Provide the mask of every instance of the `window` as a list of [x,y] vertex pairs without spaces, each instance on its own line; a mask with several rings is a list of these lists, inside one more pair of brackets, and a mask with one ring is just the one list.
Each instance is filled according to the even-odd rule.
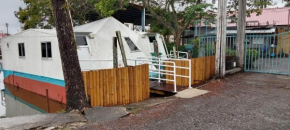
[[135,45],[129,37],[125,37],[125,39],[131,51],[139,51],[138,47]]
[[78,46],[86,46],[87,44],[86,36],[76,36],[76,42]]
[[19,55],[20,57],[24,57],[25,55],[25,50],[24,43],[19,43],[18,45]]
[[149,36],[149,39],[150,43],[153,43],[154,40],[156,40],[155,36]]
[[264,44],[264,39],[262,38],[253,38],[252,40],[253,44]]
[[41,45],[42,53],[42,57],[45,58],[52,58],[51,46],[51,42],[42,42]]

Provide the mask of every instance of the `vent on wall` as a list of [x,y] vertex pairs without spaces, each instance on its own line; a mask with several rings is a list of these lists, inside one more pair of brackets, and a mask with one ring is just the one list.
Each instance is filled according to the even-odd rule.
[[132,23],[125,23],[123,24],[132,30],[134,30],[134,24]]

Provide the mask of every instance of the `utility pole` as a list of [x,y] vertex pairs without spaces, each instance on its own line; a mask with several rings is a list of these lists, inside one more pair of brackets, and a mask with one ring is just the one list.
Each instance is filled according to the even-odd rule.
[[6,24],[7,32],[7,36],[9,36],[8,26],[9,26],[7,22]]
[[216,53],[216,65],[215,63],[216,69],[215,67],[216,74],[216,78],[224,78],[225,76],[225,70],[226,46],[226,31],[227,21],[226,16],[227,0],[219,0],[218,5],[217,25],[217,36]]
[[77,53],[77,46],[74,34],[72,22],[69,7],[67,0],[51,0],[52,11],[53,11],[56,27],[59,48],[62,65],[62,68],[65,82],[66,92],[66,100],[67,98],[66,107],[66,111],[78,110],[81,112],[83,112],[85,108],[91,107],[86,97],[83,77],[82,75],[80,66]]
[[239,5],[238,16],[237,37],[237,51],[236,56],[238,61],[237,62],[237,66],[243,68],[244,64],[244,54],[245,54],[244,50],[245,38],[246,22],[246,0],[239,0]]

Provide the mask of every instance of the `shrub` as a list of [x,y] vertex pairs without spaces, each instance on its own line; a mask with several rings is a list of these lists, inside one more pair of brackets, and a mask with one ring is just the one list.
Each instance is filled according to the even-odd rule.
[[236,54],[236,51],[228,48],[226,50],[226,55],[233,56],[237,55]]
[[[176,45],[175,43],[167,43],[166,46],[167,46],[167,50],[170,52],[172,49],[173,51],[173,46],[177,46]],[[185,51],[185,46],[180,45],[178,48],[179,51]]]
[[247,65],[251,65],[255,60],[259,58],[259,54],[260,54],[258,50],[254,49],[247,49],[246,54],[246,63]]

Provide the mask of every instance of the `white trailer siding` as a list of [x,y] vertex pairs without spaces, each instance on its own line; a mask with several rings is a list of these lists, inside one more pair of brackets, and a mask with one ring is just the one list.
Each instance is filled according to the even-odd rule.
[[[60,56],[57,38],[54,30],[46,30],[48,31],[42,30],[40,31],[32,29],[6,38],[1,39],[1,45],[3,61],[3,70],[10,70],[27,73],[37,75],[63,80],[63,76]],[[44,42],[51,42],[52,58],[42,58],[41,43]],[[18,51],[18,43],[24,43],[25,53],[25,57],[20,57]]]

